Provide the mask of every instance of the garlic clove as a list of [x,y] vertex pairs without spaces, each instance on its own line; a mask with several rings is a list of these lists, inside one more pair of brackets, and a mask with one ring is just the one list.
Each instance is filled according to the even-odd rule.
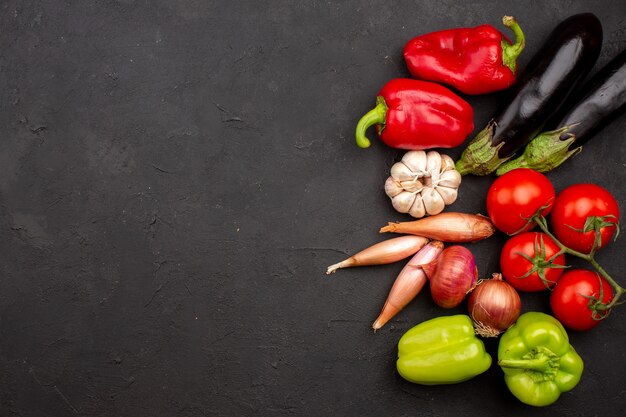
[[442,164],[441,171],[442,173],[449,170],[454,170],[455,168],[456,170],[454,161],[449,155],[441,154]]
[[449,170],[442,173],[436,185],[453,188],[459,188],[462,178],[461,174],[456,170]]
[[391,168],[391,176],[396,180],[400,182],[402,181],[411,180],[416,177],[415,173],[408,168],[405,164],[401,162],[396,162]]
[[439,186],[434,189],[440,194],[445,204],[445,205],[449,205],[453,203],[456,201],[458,194],[458,190],[457,188],[453,188],[441,186]]
[[438,152],[434,151],[430,151],[426,154],[427,158],[427,164],[426,169],[430,174],[430,176],[433,182],[437,181],[441,172],[442,160],[441,156]]
[[423,185],[419,180],[415,179],[416,180],[406,181],[402,181],[399,185],[405,190],[411,192],[418,192],[422,190]]
[[406,191],[404,191],[392,198],[392,205],[398,212],[403,213],[408,213],[416,198],[417,194]]
[[424,205],[427,214],[432,215],[438,214],[443,211],[445,207],[445,203],[441,195],[433,188],[425,187],[422,191],[421,195]]
[[390,198],[393,198],[404,190],[401,184],[392,177],[391,176],[387,178],[387,179],[384,186],[385,192]]
[[422,176],[424,171],[426,170],[426,165],[427,161],[426,152],[421,150],[416,151],[409,151],[404,154],[401,161],[412,171],[417,175]]
[[416,194],[416,197],[414,202],[409,211],[409,213],[412,217],[416,218],[420,218],[425,216],[426,212],[423,202],[423,200],[420,194]]

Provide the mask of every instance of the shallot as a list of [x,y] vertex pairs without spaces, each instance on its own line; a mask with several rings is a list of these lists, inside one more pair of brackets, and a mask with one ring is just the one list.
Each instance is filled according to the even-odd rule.
[[343,261],[328,267],[326,274],[334,273],[337,269],[350,267],[387,264],[401,260],[413,255],[428,243],[429,239],[418,236],[402,236],[377,243],[363,250]]
[[491,220],[487,217],[479,215],[450,212],[445,212],[436,215],[412,221],[395,223],[390,222],[387,226],[381,228],[379,232],[390,232],[423,236],[428,238],[445,242],[461,243],[478,241],[490,237],[496,230]]
[[424,271],[422,270],[421,265],[432,262],[443,250],[443,243],[439,241],[432,241],[421,249],[405,266],[398,275],[392,287],[385,303],[379,316],[373,324],[373,329],[377,330],[382,327],[411,301],[415,298],[422,289],[428,280]]

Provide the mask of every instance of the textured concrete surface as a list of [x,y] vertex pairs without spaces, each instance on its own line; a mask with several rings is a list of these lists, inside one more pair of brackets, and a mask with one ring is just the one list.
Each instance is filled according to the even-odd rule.
[[[339,271],[331,277],[324,276],[325,267],[383,238],[377,231],[388,220],[408,220],[393,211],[382,187],[391,164],[403,154],[376,142],[368,151],[355,148],[352,131],[358,118],[372,106],[378,89],[390,78],[407,75],[401,55],[402,45],[414,35],[444,28],[499,22],[504,13],[516,16],[526,30],[528,47],[520,62],[522,67],[556,23],[574,12],[595,11],[605,27],[604,48],[596,69],[626,46],[626,7],[623,1],[486,2],[430,1],[277,1],[125,0],[54,2],[6,0],[0,7],[0,416],[60,416],[503,416],[604,416],[625,414],[626,332],[624,306],[592,333],[571,334],[572,342],[587,363],[582,383],[550,408],[531,410],[509,395],[497,365],[473,381],[454,386],[426,387],[405,383],[395,372],[396,343],[403,332],[419,321],[464,310],[442,311],[431,301],[427,290],[377,335],[370,329],[402,264]],[[626,208],[626,119],[622,117],[591,141],[584,153],[549,175],[558,190],[576,182],[595,181],[616,194],[622,208]],[[492,178],[465,178],[455,210],[485,213],[484,196]],[[471,246],[483,277],[498,269],[498,255],[503,235]],[[617,276],[626,268],[626,237],[602,251],[598,260]],[[477,130],[489,120],[502,94],[467,98],[475,108]],[[524,310],[548,311],[547,294],[523,295]],[[486,345],[495,354],[498,342],[491,340]],[[461,148],[447,152],[457,158]]]

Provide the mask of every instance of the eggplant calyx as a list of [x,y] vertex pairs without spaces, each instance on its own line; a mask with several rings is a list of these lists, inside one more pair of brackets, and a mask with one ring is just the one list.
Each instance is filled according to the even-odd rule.
[[491,143],[494,134],[495,122],[491,121],[485,128],[474,137],[463,152],[460,159],[456,162],[455,167],[458,172],[462,175],[470,174],[482,176],[487,175],[493,172],[502,164],[511,157],[500,158],[498,154],[500,149],[504,144],[504,141],[495,146]]
[[500,166],[496,171],[496,175],[500,176],[514,169],[523,167],[532,169],[539,172],[547,172],[552,170],[559,166],[568,159],[577,154],[582,150],[582,145],[570,150],[569,148],[576,139],[575,135],[567,132],[573,126],[569,125],[559,129],[542,133],[535,137],[526,147],[522,155],[516,159],[508,162]]

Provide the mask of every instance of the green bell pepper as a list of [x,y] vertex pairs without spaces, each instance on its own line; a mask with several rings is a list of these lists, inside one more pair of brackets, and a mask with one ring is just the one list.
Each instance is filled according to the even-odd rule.
[[506,331],[501,337],[498,349],[498,363],[503,371],[506,384],[512,394],[525,404],[536,406],[546,406],[556,402],[561,393],[572,390],[580,380],[584,366],[581,358],[570,344],[566,331],[558,320],[551,316],[540,312],[528,312],[521,315],[515,324]]
[[475,336],[473,323],[470,317],[466,315],[456,315],[435,318],[421,323],[410,329],[402,336],[398,344],[398,351],[397,370],[402,377],[411,382],[426,385],[452,384],[468,380],[486,371],[490,366],[492,361],[491,357],[485,350],[483,342]]

